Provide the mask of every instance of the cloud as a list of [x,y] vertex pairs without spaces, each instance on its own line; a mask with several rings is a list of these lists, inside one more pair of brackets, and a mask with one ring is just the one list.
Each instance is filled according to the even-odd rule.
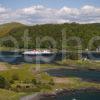
[[0,7],[0,24],[14,21],[19,22],[26,24],[30,24],[31,25],[36,24],[53,23],[63,23],[68,22],[68,23],[72,22],[85,23],[100,23],[100,8],[94,7],[95,6],[86,5],[80,8],[72,8],[66,7],[66,6],[59,9],[57,9],[45,7],[41,5],[35,5],[33,6],[21,9],[18,9],[14,11],[11,9],[1,6]]
[[0,6],[0,22],[1,24],[7,21],[9,17],[9,13],[10,15],[9,11],[11,10],[4,7],[1,5]]
[[4,7],[1,5],[0,6],[0,14],[3,13],[5,13],[8,9]]

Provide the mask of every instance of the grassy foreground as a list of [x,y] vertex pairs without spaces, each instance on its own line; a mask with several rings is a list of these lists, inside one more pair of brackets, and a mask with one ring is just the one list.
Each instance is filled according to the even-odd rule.
[[19,100],[20,96],[26,95],[23,93],[19,93],[8,90],[0,89],[0,100]]
[[4,88],[5,89],[0,89],[0,100],[19,100],[20,97],[26,94],[28,94],[34,92],[52,92],[56,90],[62,89],[66,89],[70,90],[86,88],[93,88],[100,89],[100,84],[98,83],[93,82],[89,82],[80,78],[76,77],[69,77],[61,78],[49,76],[49,75],[43,72],[42,71],[42,70],[52,68],[61,68],[65,67],[69,69],[70,68],[72,68],[74,71],[75,67],[77,69],[86,69],[84,70],[90,69],[94,69],[99,70],[100,68],[100,62],[84,61],[83,62],[81,61],[65,60],[67,61],[59,62],[58,62],[54,64],[42,64],[40,65],[41,71],[37,72],[36,69],[36,67],[39,67],[39,65],[32,64],[28,64],[12,65],[5,63],[6,64],[2,63],[0,65],[1,65],[0,67],[2,70],[0,72],[0,76],[4,77],[6,79],[7,83],[7,85],[9,85],[9,88],[8,86]]

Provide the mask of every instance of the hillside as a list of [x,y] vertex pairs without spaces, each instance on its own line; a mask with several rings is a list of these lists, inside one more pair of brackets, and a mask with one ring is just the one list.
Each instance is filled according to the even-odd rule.
[[12,29],[13,31],[13,29],[25,26],[26,25],[20,24],[22,23],[12,22],[14,23],[9,23],[1,25],[0,26],[0,37],[5,36],[9,34],[9,31],[10,33]]
[[[88,47],[88,43],[90,40],[92,38],[96,36],[100,36],[100,25],[99,23],[89,24],[78,24],[74,23],[68,24],[69,23],[61,24],[46,24],[42,25],[26,26],[25,25],[18,23],[10,23],[8,24],[0,25],[0,35],[1,37],[10,36],[8,35],[15,37],[18,42],[20,48],[24,48],[24,44],[23,39],[22,40],[25,30],[29,29],[28,30],[30,39],[29,40],[29,48],[35,48],[36,46],[36,37],[40,37],[41,39],[46,36],[50,36],[51,37],[55,40],[57,45],[57,49],[61,49],[62,47],[62,30],[65,29],[66,31],[66,39],[69,39],[71,37],[75,37],[73,36],[81,38],[82,46],[83,49],[86,49]],[[72,40],[72,41],[67,42],[69,43],[64,44],[67,50],[68,49],[76,49],[77,42],[76,44],[76,42]],[[48,48],[52,47],[51,43],[47,41],[48,42],[44,42],[41,44],[41,48]],[[7,41],[3,43],[2,46],[13,47],[13,43],[11,41]],[[93,44],[92,49],[95,50],[100,44],[100,40],[98,40]]]

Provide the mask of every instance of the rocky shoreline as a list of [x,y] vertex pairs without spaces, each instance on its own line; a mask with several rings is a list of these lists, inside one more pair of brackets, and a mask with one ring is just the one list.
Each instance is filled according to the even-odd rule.
[[[56,90],[49,93],[38,93],[37,95],[33,95],[35,94],[29,96],[23,97],[25,98],[20,100],[57,100],[57,96],[68,95],[74,94],[77,93],[78,94],[79,93],[80,94],[82,92],[86,92],[87,93],[91,92],[100,93],[100,88],[83,88],[79,89],[56,89]],[[54,70],[59,69],[59,70],[64,69],[64,70],[67,68],[57,68],[51,69],[51,68],[43,71],[46,72],[49,70],[53,70],[56,69]],[[94,71],[100,72],[98,70],[92,69],[82,69],[82,71]],[[90,80],[89,79],[86,81],[98,82],[95,80]],[[81,71],[80,69],[70,69],[76,71]]]
[[89,93],[87,92],[93,92],[100,93],[100,89],[92,88],[85,88],[83,89],[69,90],[65,89],[58,91],[60,90],[50,93],[39,93],[35,95],[32,95],[24,97],[21,99],[19,100],[56,100],[57,95],[60,95],[69,94],[67,95],[72,94],[83,92]]

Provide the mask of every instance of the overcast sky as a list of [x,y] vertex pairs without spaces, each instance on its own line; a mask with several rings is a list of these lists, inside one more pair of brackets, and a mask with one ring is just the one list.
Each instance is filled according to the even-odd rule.
[[87,23],[100,23],[100,0],[0,0],[0,24],[11,22],[21,22],[21,23],[33,25],[34,24],[54,23],[63,23],[70,22]]

